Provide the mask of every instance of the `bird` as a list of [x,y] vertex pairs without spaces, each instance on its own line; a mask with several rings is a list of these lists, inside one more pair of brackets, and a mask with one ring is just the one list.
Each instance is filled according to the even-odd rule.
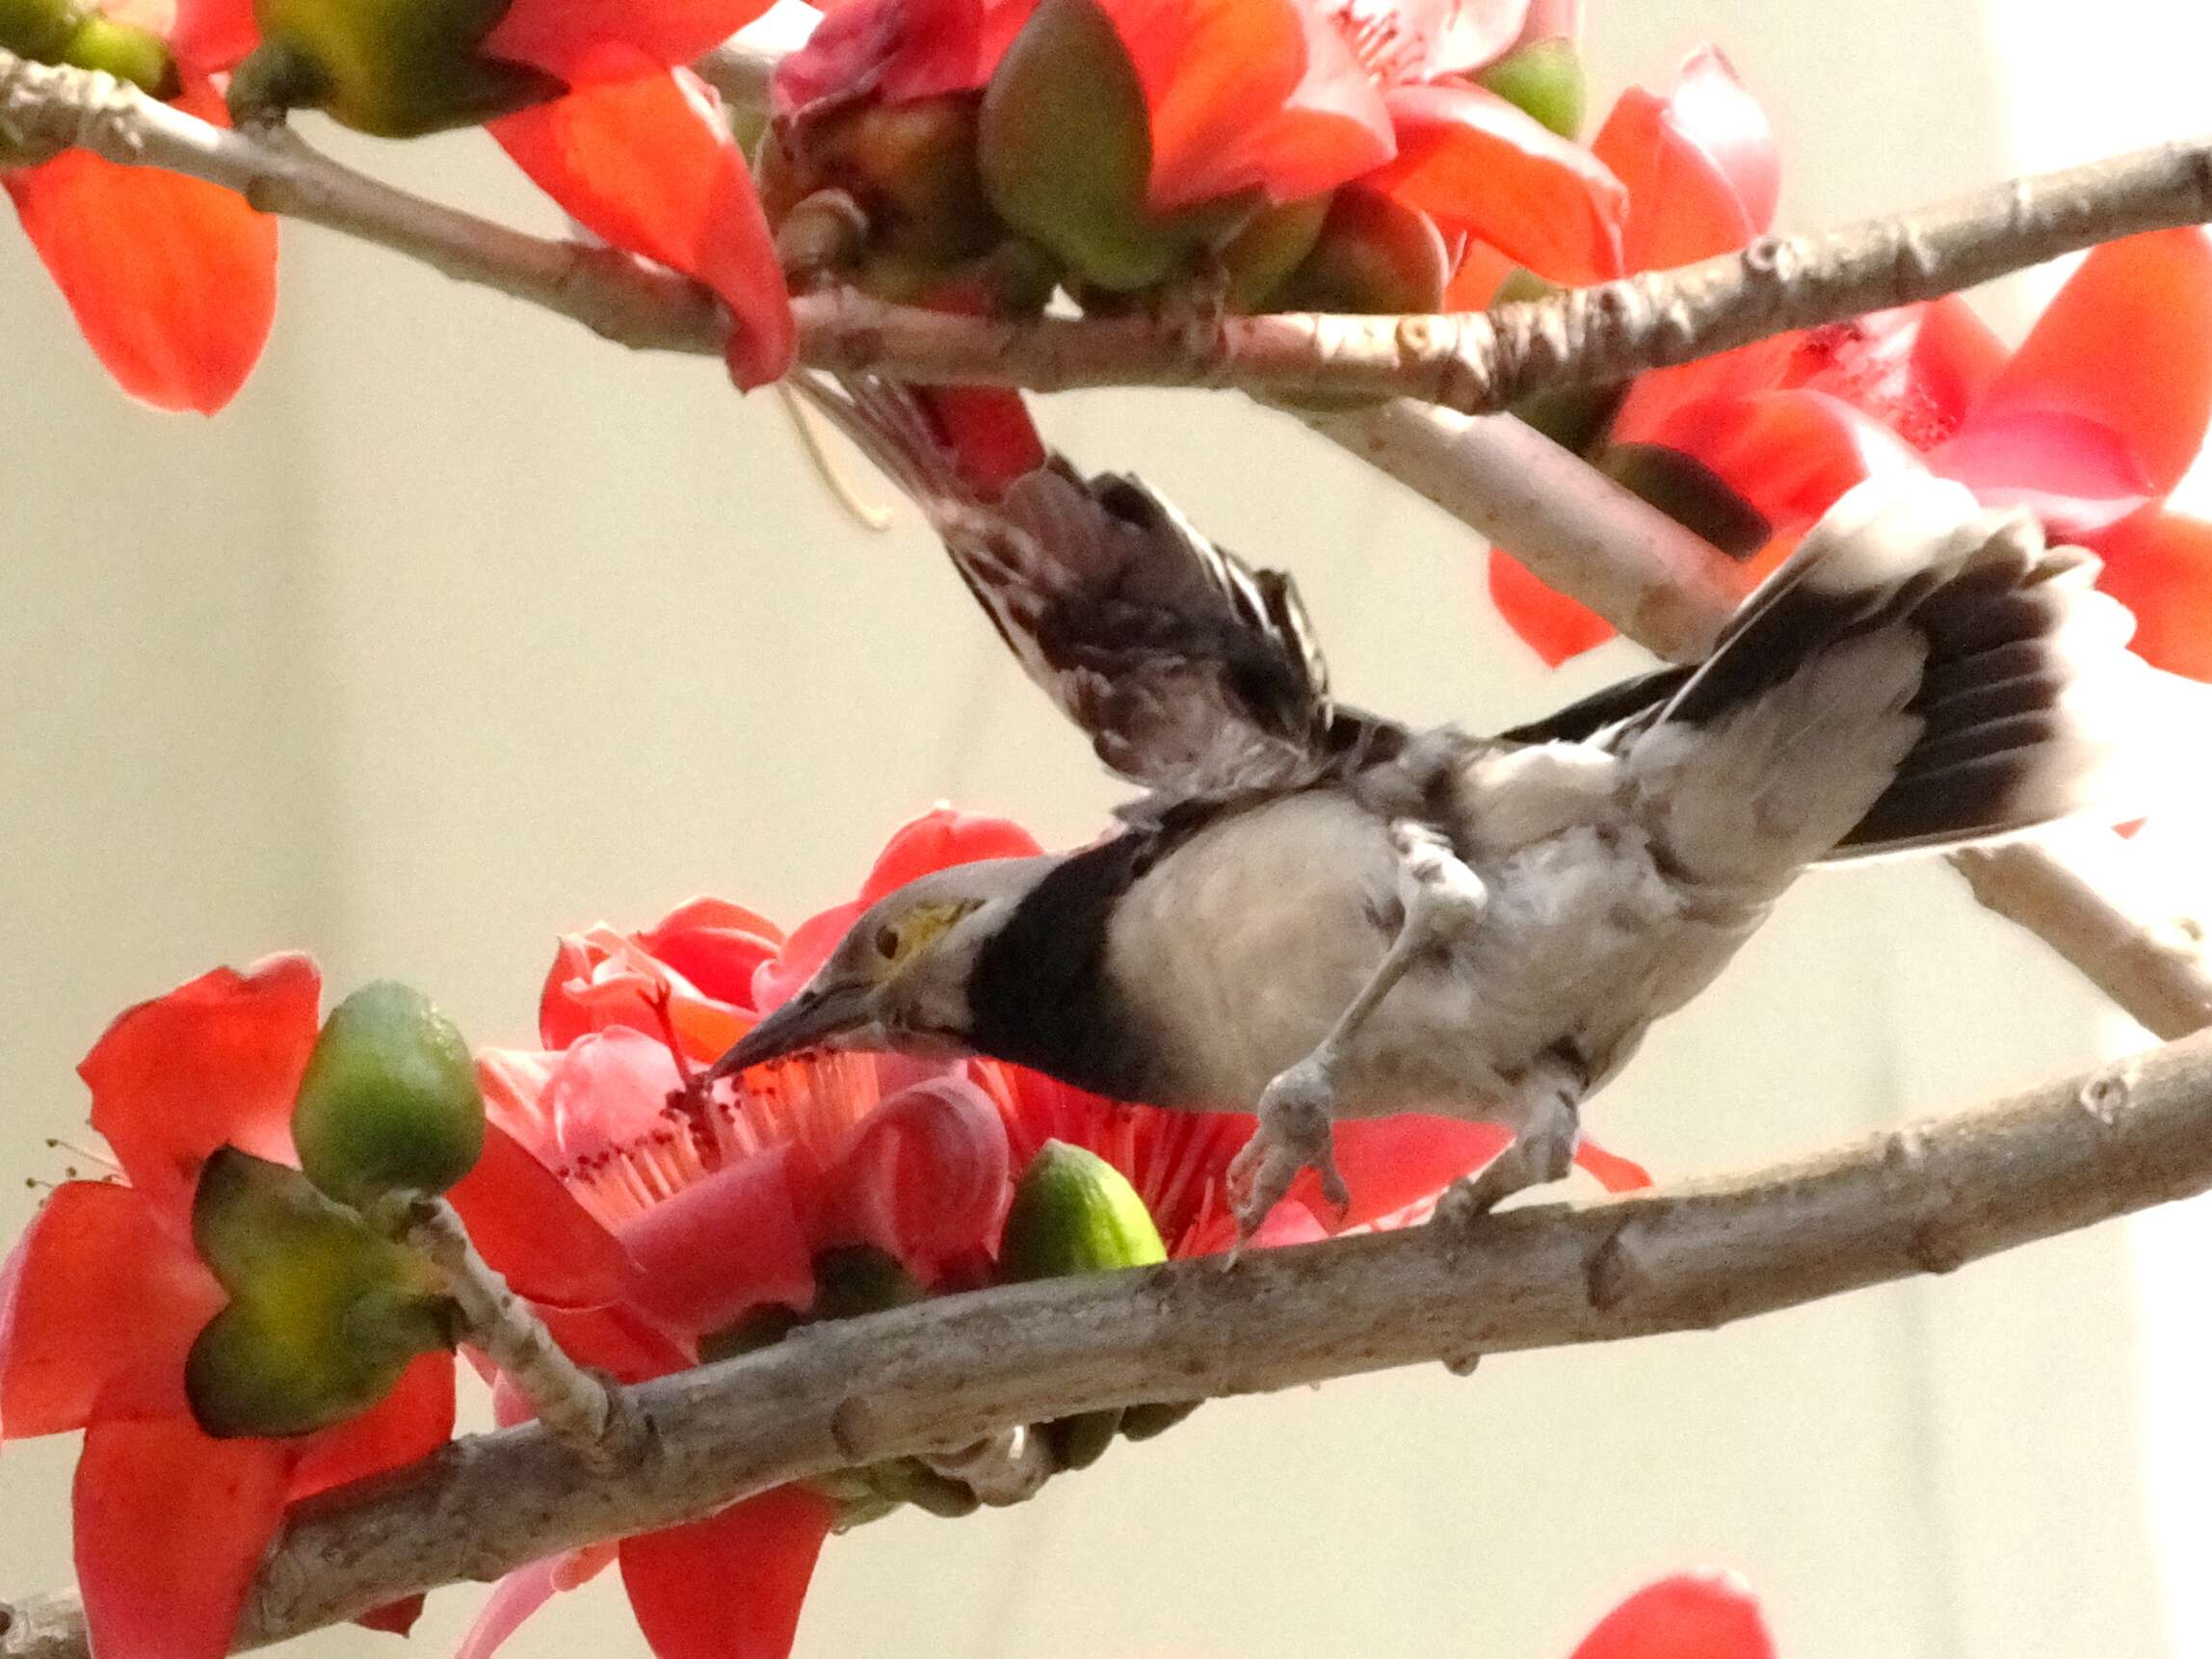
[[1307,1166],[1339,1207],[1348,1198],[1330,1151],[1333,1122],[1419,1110],[1496,1122],[1514,1134],[1507,1150],[1446,1200],[1472,1213],[1568,1172],[1588,1098],[1620,1072],[1651,1026],[1707,988],[1802,872],[1818,865],[2008,836],[2110,802],[2146,667],[2127,649],[2133,617],[2094,586],[2099,564],[2083,548],[2050,543],[2030,513],[1986,509],[1964,487],[1919,473],[1870,478],[1842,496],[1743,603],[1701,660],[1647,672],[1523,725],[1486,736],[1453,724],[1424,730],[1338,702],[1292,580],[1223,550],[1135,477],[1084,474],[1058,454],[992,496],[967,485],[924,408],[892,382],[814,380],[808,393],[922,508],[961,575],[1029,675],[1088,736],[1099,760],[1141,790],[1106,836],[1075,851],[959,865],[914,880],[867,908],[806,986],[728,1049],[705,1082],[816,1047],[990,1056],[1107,1096],[1172,1109],[1252,1111],[1257,1127],[1230,1169],[1230,1199],[1247,1237]]

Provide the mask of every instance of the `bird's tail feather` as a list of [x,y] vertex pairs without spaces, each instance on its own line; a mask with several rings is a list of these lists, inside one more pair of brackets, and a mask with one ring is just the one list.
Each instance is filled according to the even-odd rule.
[[2094,590],[2098,562],[2079,547],[2049,547],[2027,514],[1984,511],[1962,486],[1916,475],[1869,481],[1845,495],[1750,600],[1706,661],[1677,690],[1634,746],[1639,770],[1667,777],[1666,839],[1691,871],[1729,884],[1771,885],[1807,862],[1996,837],[2098,805],[2125,816],[2117,776],[2152,676],[2125,648],[2134,621],[2121,605]]

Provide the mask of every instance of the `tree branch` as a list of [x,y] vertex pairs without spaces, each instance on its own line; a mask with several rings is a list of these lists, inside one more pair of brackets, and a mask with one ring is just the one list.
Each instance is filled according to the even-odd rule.
[[[1016,1425],[1111,1407],[1265,1391],[1393,1366],[1702,1329],[1915,1274],[1947,1272],[1994,1252],[2212,1188],[2212,1033],[1938,1122],[1891,1132],[1752,1175],[1571,1208],[1556,1205],[1249,1255],[1231,1272],[1212,1260],[996,1289],[799,1330],[774,1348],[628,1389],[647,1450],[619,1474],[592,1477],[574,1450],[534,1425],[468,1438],[384,1481],[302,1506],[264,1568],[240,1629],[241,1646],[281,1640],[442,1584],[495,1576],[550,1553],[701,1515],[765,1487],[891,1457],[955,1450]],[[85,1659],[81,1621],[64,1601],[24,1602],[0,1636],[0,1659]]]
[[[1467,413],[1499,409],[1539,389],[1615,380],[1638,370],[1690,360],[1782,331],[1940,295],[2119,236],[2212,220],[2212,140],[2177,144],[2004,185],[1948,203],[1816,236],[1763,239],[1742,252],[1481,313],[1398,317],[1301,313],[1227,318],[1209,331],[1164,316],[996,321],[891,304],[847,291],[798,299],[803,360],[824,369],[892,374],[908,380],[1015,385],[1044,391],[1107,384],[1233,385],[1263,393],[1403,394]],[[286,139],[222,130],[95,72],[39,65],[0,50],[0,136],[28,148],[78,145],[119,164],[164,167],[237,189],[257,206],[386,246],[461,278],[538,303],[632,347],[719,354],[729,321],[708,291],[672,273],[606,248],[526,234],[385,186]]]

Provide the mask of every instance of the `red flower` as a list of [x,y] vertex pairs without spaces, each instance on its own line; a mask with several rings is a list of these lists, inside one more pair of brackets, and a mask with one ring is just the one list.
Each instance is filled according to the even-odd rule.
[[[1610,421],[1599,462],[1642,447],[1687,459],[1752,513],[1768,534],[1744,566],[1747,588],[1848,487],[1876,471],[1920,466],[1969,485],[1986,503],[2031,507],[2050,530],[2104,556],[2104,585],[2138,614],[2138,649],[2158,668],[2212,678],[2212,631],[2203,603],[2212,587],[2212,528],[2167,514],[2162,504],[2202,448],[2212,409],[2212,240],[2198,229],[2144,235],[2094,250],[2012,353],[1958,297],[1772,338],[1716,356],[1637,377]],[[1728,250],[1768,228],[1777,194],[1774,146],[1763,118],[1716,52],[1694,55],[1669,98],[1625,93],[1593,146],[1632,189],[1626,239],[1633,267],[1674,265]],[[1509,557],[1492,555],[1490,590],[1507,621],[1552,664],[1611,637],[1612,629],[1574,601],[1546,590]]]
[[[1149,117],[1152,160],[1146,206],[1160,214],[1252,189],[1280,203],[1357,181],[1430,214],[1441,226],[1555,279],[1581,282],[1619,274],[1624,193],[1603,164],[1499,97],[1460,78],[1529,37],[1528,0],[1097,0],[1134,66]],[[862,97],[899,101],[983,87],[1036,0],[860,0],[834,9],[805,48],[786,59],[777,76],[777,112],[787,118]]]
[[1569,1659],[1774,1659],[1776,1648],[1758,1605],[1748,1587],[1731,1574],[1706,1572],[1672,1576],[1638,1591],[1604,1618],[1576,1647]]
[[[86,340],[123,390],[162,408],[214,413],[234,396],[258,358],[274,316],[277,225],[229,190],[158,170],[123,167],[74,149],[34,166],[10,168],[0,153],[0,178],[27,234],[67,303]],[[172,21],[164,0],[118,0],[79,21],[71,60],[97,64],[206,118],[223,121],[221,103],[195,64],[178,64],[162,41]]]
[[[628,1379],[672,1370],[720,1346],[765,1308],[803,1313],[813,1304],[824,1251],[863,1244],[893,1257],[923,1290],[988,1283],[1014,1177],[1048,1138],[1084,1146],[1116,1165],[1143,1196],[1173,1255],[1224,1248],[1235,1230],[1224,1199],[1226,1165],[1253,1127],[1250,1117],[1181,1114],[1100,1100],[999,1062],[843,1054],[799,1058],[752,1070],[700,1110],[670,1106],[683,1066],[711,1063],[737,1034],[802,986],[869,903],[918,876],[959,862],[1037,853],[1037,843],[1012,823],[937,810],[893,835],[855,901],[816,915],[785,937],[755,913],[720,900],[694,900],[639,935],[602,928],[563,940],[540,1000],[541,1053],[486,1053],[481,1062],[492,1113],[625,1245],[641,1270],[633,1287],[611,1307],[554,1317],[554,1330],[578,1356]],[[839,1511],[813,1489],[788,1488],[747,1500],[702,1522],[531,1567],[505,1580],[474,1631],[463,1659],[481,1659],[550,1594],[618,1560],[641,1627],[663,1659],[776,1655],[787,1650],[816,1555]],[[1407,1119],[1344,1126],[1337,1145],[1356,1207],[1341,1222],[1303,1187],[1272,1216],[1263,1243],[1286,1242],[1407,1212],[1502,1149],[1507,1135],[1487,1125]],[[734,1606],[728,1586],[750,1588]]]
[[[68,1181],[54,1191],[0,1272],[0,1438],[85,1430],[73,1490],[75,1559],[93,1652],[211,1659],[226,1651],[246,1591],[290,1501],[422,1457],[451,1435],[453,1364],[444,1353],[416,1359],[382,1404],[348,1423],[296,1439],[211,1438],[197,1427],[184,1397],[185,1355],[226,1298],[191,1245],[190,1209],[198,1164],[224,1144],[289,1161],[291,1101],[317,1031],[318,975],[307,958],[284,955],[238,972],[221,968],[118,1016],[78,1068],[92,1093],[92,1119],[121,1164],[120,1181]],[[412,1606],[379,1615],[386,1628],[411,1623]]]

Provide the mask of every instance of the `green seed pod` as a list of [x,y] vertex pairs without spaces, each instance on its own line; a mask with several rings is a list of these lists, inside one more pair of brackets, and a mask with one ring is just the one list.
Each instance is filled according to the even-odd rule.
[[1311,251],[1320,235],[1330,206],[1331,197],[1326,194],[1261,209],[1223,250],[1221,257],[1228,281],[1226,300],[1230,311],[1252,313],[1272,308],[1276,292]]
[[254,0],[262,45],[234,71],[227,97],[233,118],[242,124],[270,118],[295,108],[319,108],[346,126],[378,136],[403,138],[471,125],[559,95],[566,90],[560,81],[537,68],[482,57],[480,43],[506,12],[510,0]]
[[1141,83],[1112,22],[1093,0],[1042,0],[1004,55],[984,95],[977,136],[977,156],[985,192],[1005,224],[1052,251],[1082,283],[1120,293],[1157,286],[1188,271],[1198,254],[1231,238],[1260,203],[1253,193],[1156,217],[1146,207],[1151,164],[1149,122]]
[[1450,274],[1449,255],[1442,237],[1427,215],[1373,191],[1349,186],[1336,192],[1311,250],[1275,296],[1276,308],[1388,314],[1433,312],[1440,307]]
[[325,1198],[297,1171],[224,1146],[202,1166],[193,1210],[194,1244],[232,1300],[202,1330],[187,1358],[185,1390],[197,1422],[212,1436],[290,1435],[309,1433],[358,1414],[383,1399],[411,1359],[456,1340],[456,1314],[427,1261],[368,1228],[356,1214]]
[[1475,77],[1478,84],[1512,103],[1560,136],[1572,141],[1579,132],[1586,111],[1587,85],[1579,54],[1572,42],[1561,37],[1536,40],[1490,64]]
[[1773,531],[1766,518],[1713,470],[1690,455],[1656,444],[1627,443],[1606,448],[1594,461],[1598,470],[1733,558],[1746,559],[1765,544]]
[[468,1173],[481,1154],[486,1129],[483,1098],[466,1043],[456,1027],[418,991],[394,982],[378,982],[357,990],[333,1009],[320,1033],[298,1090],[293,1119],[294,1139],[306,1175],[330,1196],[360,1207],[392,1190],[442,1193]]

